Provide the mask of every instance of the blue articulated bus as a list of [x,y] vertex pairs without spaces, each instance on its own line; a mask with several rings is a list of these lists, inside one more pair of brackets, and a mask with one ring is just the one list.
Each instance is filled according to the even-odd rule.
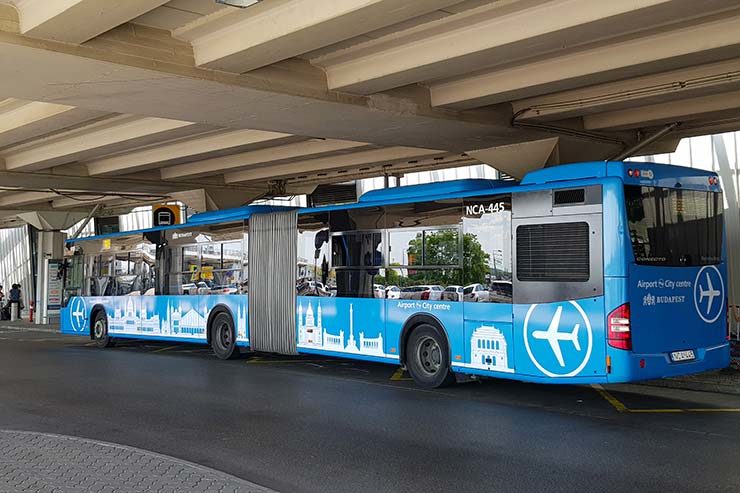
[[105,348],[121,337],[208,343],[220,359],[235,357],[243,348],[285,354],[319,354],[403,365],[420,386],[437,387],[454,382],[456,373],[546,383],[598,383],[625,382],[693,373],[725,367],[730,362],[727,323],[727,281],[723,229],[723,199],[716,174],[683,167],[648,163],[594,162],[558,166],[531,172],[520,182],[469,180],[370,191],[353,204],[297,209],[252,206],[194,215],[187,224],[73,240],[68,243],[62,332],[87,336]]

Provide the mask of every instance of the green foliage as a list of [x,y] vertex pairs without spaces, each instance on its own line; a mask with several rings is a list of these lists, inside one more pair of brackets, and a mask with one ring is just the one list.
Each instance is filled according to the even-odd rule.
[[[468,233],[463,235],[463,276],[461,280],[459,269],[414,270],[410,267],[408,279],[403,280],[402,285],[435,284],[444,286],[460,284],[464,285],[476,282],[484,282],[489,271],[488,262],[491,256],[484,251],[476,236]],[[459,235],[457,230],[441,230],[416,234],[416,238],[410,240],[407,251],[410,264],[418,266],[444,266],[459,265]],[[424,248],[422,253],[422,242]]]

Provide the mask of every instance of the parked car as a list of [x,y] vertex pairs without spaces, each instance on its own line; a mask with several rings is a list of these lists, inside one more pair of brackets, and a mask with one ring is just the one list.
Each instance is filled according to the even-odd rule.
[[383,285],[379,284],[374,284],[373,287],[373,297],[376,298],[385,298],[385,288]]
[[512,281],[498,280],[492,282],[489,292],[489,301],[497,303],[512,303]]
[[326,288],[322,282],[311,280],[303,279],[298,281],[296,288],[297,295],[302,296],[319,296],[326,297],[331,296],[330,291]]
[[422,285],[418,286],[414,286],[401,289],[401,299],[426,300],[441,300],[443,290],[442,286],[436,285]]
[[463,287],[458,285],[452,285],[446,287],[442,294],[442,300],[459,302],[463,301]]
[[479,283],[475,283],[467,286],[466,285],[463,291],[463,297],[464,301],[469,302],[488,302],[490,296],[489,291],[486,287]]
[[239,290],[238,286],[235,284],[224,285],[214,286],[211,290],[211,294],[238,294]]
[[388,299],[400,299],[401,297],[401,289],[397,286],[388,286],[385,290],[385,297]]
[[186,283],[181,286],[182,293],[188,295],[193,295],[197,294],[197,287],[195,283]]

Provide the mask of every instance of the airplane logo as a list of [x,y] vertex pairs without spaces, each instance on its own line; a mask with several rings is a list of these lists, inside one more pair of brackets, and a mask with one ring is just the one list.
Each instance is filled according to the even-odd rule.
[[694,300],[695,308],[700,318],[707,323],[714,323],[722,314],[725,300],[724,295],[724,282],[720,272],[716,266],[710,265],[703,267],[697,274],[694,286]]
[[75,331],[82,331],[85,326],[85,322],[87,317],[85,303],[82,298],[75,298],[72,304],[70,312],[71,317],[72,329]]
[[535,339],[546,340],[549,344],[557,360],[561,367],[565,367],[565,363],[563,357],[560,345],[562,341],[570,341],[578,352],[581,350],[578,338],[578,332],[581,324],[575,324],[571,332],[560,332],[559,328],[563,307],[559,305],[546,331],[539,330],[532,333],[532,335]]
[[[529,307],[524,318],[523,332],[524,346],[533,365],[543,374],[549,377],[569,377],[579,375],[589,362],[593,346],[593,333],[590,321],[585,311],[575,300],[555,304],[534,304]],[[545,341],[547,345],[540,342],[534,343],[534,341]],[[544,331],[540,327],[547,327]]]
[[709,273],[707,271],[706,276],[707,288],[708,289],[704,290],[701,284],[699,285],[700,295],[699,304],[701,304],[706,296],[709,299],[707,307],[706,314],[709,315],[711,311],[712,305],[715,298],[721,295],[721,291],[714,289],[711,280]]

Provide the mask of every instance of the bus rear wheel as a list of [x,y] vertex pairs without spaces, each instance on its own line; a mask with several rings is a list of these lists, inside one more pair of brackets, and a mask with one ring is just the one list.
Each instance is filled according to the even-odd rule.
[[455,378],[450,368],[449,350],[447,341],[441,329],[429,324],[421,324],[412,331],[406,346],[406,365],[409,373],[417,385],[427,388],[436,388],[450,385],[455,382]]
[[103,310],[98,310],[93,320],[92,335],[97,347],[101,348],[105,348],[113,346],[113,341],[108,332],[108,321],[106,312]]
[[226,360],[235,358],[240,354],[236,345],[236,332],[232,318],[228,313],[222,312],[215,316],[211,324],[211,346],[218,359]]

